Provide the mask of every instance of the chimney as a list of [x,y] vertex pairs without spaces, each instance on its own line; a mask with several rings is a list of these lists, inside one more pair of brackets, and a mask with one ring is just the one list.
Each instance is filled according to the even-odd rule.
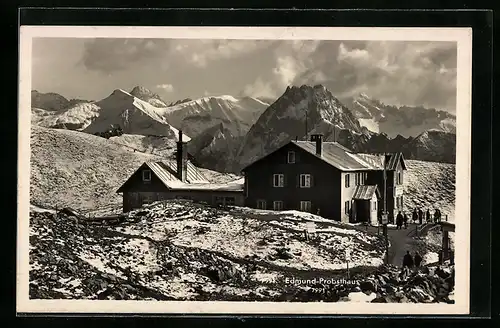
[[311,142],[315,142],[316,146],[316,155],[321,156],[322,156],[323,141],[322,139],[323,135],[321,134],[315,134],[311,135]]
[[188,163],[186,144],[182,139],[183,133],[182,135],[182,130],[179,130],[178,138],[179,140],[177,143],[177,152],[176,156],[177,166],[177,178],[183,182],[186,182],[187,168],[187,161]]

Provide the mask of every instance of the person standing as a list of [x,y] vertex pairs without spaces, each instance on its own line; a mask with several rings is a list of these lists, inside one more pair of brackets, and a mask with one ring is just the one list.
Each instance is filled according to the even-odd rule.
[[401,211],[399,211],[396,217],[396,219],[397,229],[401,229],[403,224],[403,214],[402,216]]
[[412,222],[415,223],[416,223],[418,219],[418,215],[416,207],[413,211],[412,216]]
[[422,258],[418,252],[417,250],[415,253],[414,259],[414,263],[416,268],[419,268],[422,261]]
[[407,251],[403,258],[403,268],[406,267],[410,269],[413,267],[414,263],[414,261],[409,251]]
[[404,212],[403,217],[404,228],[407,229],[408,223],[408,217],[406,213],[405,214]]
[[426,221],[427,223],[431,223],[431,216],[430,211],[431,210],[427,209],[426,214]]
[[422,209],[419,209],[418,212],[419,224],[421,225],[423,222],[423,213]]
[[439,221],[439,211],[436,207],[434,214],[434,223],[438,223]]

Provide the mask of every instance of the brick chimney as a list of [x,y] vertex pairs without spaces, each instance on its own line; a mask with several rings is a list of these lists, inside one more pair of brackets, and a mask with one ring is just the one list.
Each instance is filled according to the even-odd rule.
[[183,182],[186,182],[187,168],[187,164],[188,160],[186,142],[183,142],[182,138],[183,134],[182,135],[182,130],[179,130],[177,146],[176,163],[177,161],[177,178]]
[[315,142],[316,146],[316,155],[321,156],[322,156],[323,140],[323,135],[321,134],[312,134],[310,140],[311,142]]

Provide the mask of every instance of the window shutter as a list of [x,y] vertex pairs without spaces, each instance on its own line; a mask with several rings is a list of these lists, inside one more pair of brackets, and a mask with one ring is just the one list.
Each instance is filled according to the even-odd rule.
[[310,178],[310,187],[313,187],[314,185],[314,177],[311,173]]

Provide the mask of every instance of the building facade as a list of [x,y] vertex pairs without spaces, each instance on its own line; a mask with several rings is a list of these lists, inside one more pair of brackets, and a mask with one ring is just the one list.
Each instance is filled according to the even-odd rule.
[[403,172],[406,168],[401,154],[380,155],[376,154],[356,154],[337,143],[323,141],[321,135],[312,135],[310,141],[292,141],[275,151],[257,160],[242,170],[245,176],[244,189],[244,203],[246,207],[274,210],[297,210],[314,213],[333,220],[345,222],[369,222],[377,225],[379,210],[383,209],[384,199],[383,187],[384,177],[384,164],[386,168],[386,206],[391,218],[396,211],[398,205],[402,206],[402,192]]

